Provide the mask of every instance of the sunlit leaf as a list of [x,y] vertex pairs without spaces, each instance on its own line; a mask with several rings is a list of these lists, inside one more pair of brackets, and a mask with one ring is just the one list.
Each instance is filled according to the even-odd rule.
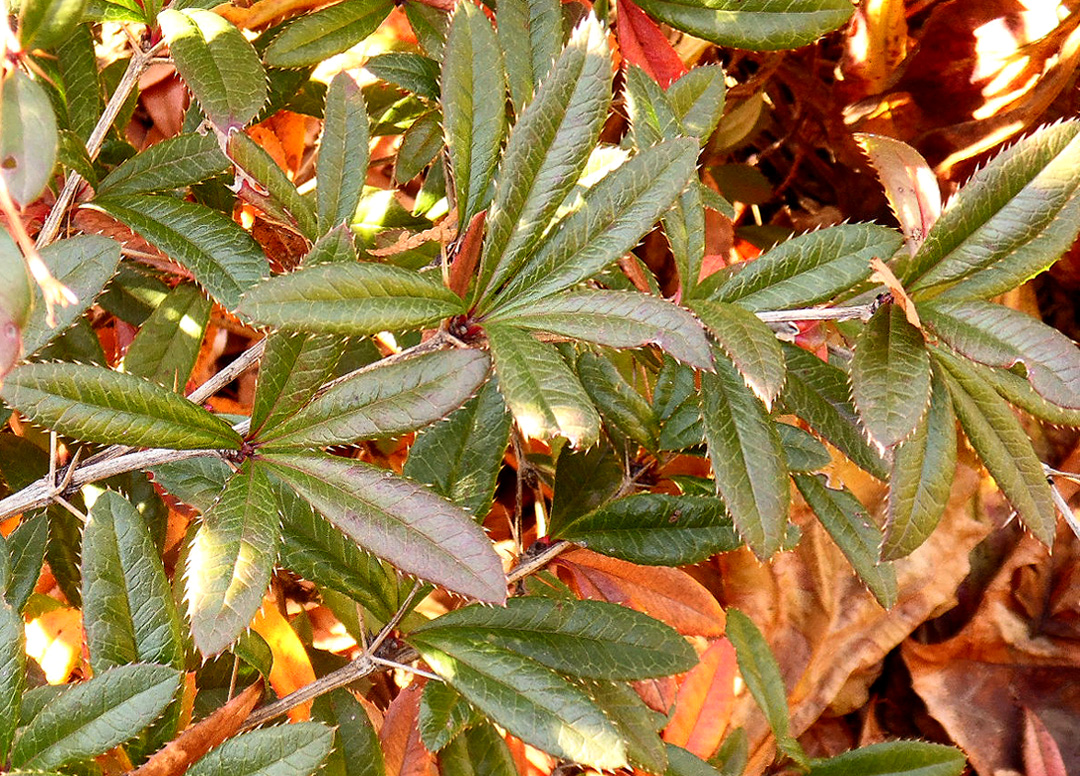
[[900,140],[883,135],[857,132],[854,137],[866,154],[877,173],[892,211],[899,222],[912,254],[916,252],[941,213],[941,192],[936,176],[919,152]]
[[346,72],[334,76],[327,91],[325,114],[317,164],[318,186],[316,190],[319,233],[324,233],[342,223],[349,224],[353,220],[366,178],[369,158],[369,120],[364,99],[357,84]]
[[449,685],[443,682],[428,682],[424,687],[418,717],[418,725],[423,742],[426,748],[433,752],[440,751],[464,730],[476,715],[475,710],[460,694]]
[[298,333],[276,332],[268,336],[261,361],[251,415],[251,435],[256,436],[263,427],[273,427],[291,416],[310,400],[320,386],[328,381],[345,349],[346,341],[338,336]]
[[[26,680],[26,665],[25,626],[18,610],[4,598],[0,598],[0,760],[6,760],[19,720],[19,711]],[[0,541],[0,552],[7,554],[6,542]]]
[[688,305],[708,328],[725,354],[729,357],[739,371],[747,385],[769,409],[783,387],[786,375],[784,354],[774,333],[753,314],[738,306],[702,300],[697,300]]
[[[266,150],[245,133],[235,132],[228,137],[227,146],[230,160],[249,178],[242,195],[271,218],[283,224],[295,225],[295,230],[311,241],[318,236],[315,211],[310,201],[302,196],[287,174]],[[332,187],[327,180],[327,188]]]
[[579,354],[576,364],[576,372],[583,386],[599,412],[609,430],[624,435],[649,450],[656,450],[659,431],[659,423],[650,404],[635,386],[626,380],[614,363],[604,355],[588,352]]
[[557,0],[506,0],[497,6],[497,29],[511,97],[516,114],[520,115],[558,56],[560,45],[563,39],[561,9]]
[[316,772],[330,752],[334,738],[333,729],[313,721],[265,728],[244,733],[232,738],[200,759],[187,770],[188,776],[309,776]]
[[129,346],[122,363],[123,372],[148,379],[169,389],[183,392],[195,364],[210,317],[212,303],[194,284],[182,284],[173,289],[145,322]]
[[58,136],[55,114],[44,88],[15,67],[3,76],[1,112],[4,117],[3,125],[0,129],[0,174],[11,197],[20,205],[26,205],[37,199],[51,176],[57,157]]
[[[316,718],[335,729],[335,746],[328,758],[325,768],[326,772],[338,776],[385,776],[385,764],[377,735],[363,707],[348,690],[342,688],[317,698],[312,710]],[[441,683],[430,683],[429,686]]]
[[393,8],[392,0],[346,0],[291,21],[272,42],[265,52],[266,65],[279,68],[294,68],[317,64],[352,47],[375,31]]
[[682,747],[701,758],[712,757],[726,732],[735,698],[735,681],[736,659],[734,648],[726,638],[712,642],[700,657],[698,664],[686,674],[680,685],[673,714],[663,733],[664,741]]
[[135,155],[117,167],[105,177],[95,189],[97,196],[137,194],[171,190],[195,184],[226,171],[230,165],[212,134],[185,133],[162,141]]
[[872,744],[826,759],[817,759],[811,762],[809,773],[813,776],[905,776],[909,775],[926,776],[959,776],[967,770],[967,760],[963,752],[956,748],[920,741],[892,741]]

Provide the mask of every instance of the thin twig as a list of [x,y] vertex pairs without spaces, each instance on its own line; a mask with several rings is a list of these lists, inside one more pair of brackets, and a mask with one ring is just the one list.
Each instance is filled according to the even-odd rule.
[[522,563],[507,575],[507,583],[512,584],[542,569],[555,557],[574,546],[568,541],[558,541],[534,557]]
[[814,307],[788,310],[768,311],[761,311],[754,314],[765,323],[780,323],[806,321],[819,321],[832,320],[836,321],[859,320],[867,321],[880,306],[876,301],[867,304],[842,307]]

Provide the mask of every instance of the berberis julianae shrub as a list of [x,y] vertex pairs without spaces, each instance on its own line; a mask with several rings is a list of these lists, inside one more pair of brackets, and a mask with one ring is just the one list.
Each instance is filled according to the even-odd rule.
[[[706,273],[706,208],[729,214],[731,206],[698,178],[702,146],[722,121],[726,76],[717,64],[663,80],[632,65],[614,68],[606,2],[591,11],[555,0],[499,0],[497,9],[459,1],[453,11],[407,1],[404,10],[418,45],[367,64],[376,81],[363,88],[345,71],[321,87],[314,67],[367,38],[394,8],[390,0],[344,0],[274,25],[250,41],[231,21],[239,8],[200,1],[27,0],[11,15],[2,83],[2,203],[11,236],[0,236],[3,397],[11,431],[0,435],[1,516],[19,525],[0,542],[0,763],[8,772],[379,775],[403,757],[387,731],[399,724],[416,733],[408,750],[444,774],[514,774],[526,766],[521,741],[564,764],[611,770],[634,767],[654,775],[740,772],[740,731],[731,732],[710,765],[659,732],[667,725],[673,699],[643,682],[695,670],[700,657],[685,636],[725,636],[725,613],[705,588],[677,568],[747,545],[763,562],[800,540],[788,516],[793,492],[807,504],[884,608],[898,599],[895,562],[920,547],[944,512],[958,455],[956,421],[1025,527],[1052,543],[1057,516],[1052,485],[1012,407],[1056,424],[1080,423],[1080,351],[1038,320],[989,300],[1044,271],[1080,230],[1080,121],[1034,131],[976,173],[934,224],[904,216],[920,209],[895,176],[882,175],[904,230],[854,222],[813,231],[778,244],[754,261]],[[726,611],[726,639],[789,767],[821,773],[961,773],[965,757],[957,749],[905,740],[810,760],[790,732],[783,683],[763,638],[745,614]],[[725,46],[794,48],[840,26],[852,12],[847,0],[618,3],[618,18],[654,19]],[[138,153],[123,139],[134,104],[129,99],[149,63],[171,62],[193,98],[181,132]],[[81,612],[87,662],[78,681],[47,685],[35,664],[27,664],[24,623],[51,611]],[[287,105],[318,116],[317,159],[300,187],[245,129]],[[285,580],[302,578],[357,642],[350,661],[313,648],[310,621],[285,619]],[[212,315],[266,336],[185,396]],[[393,165],[417,203],[413,214],[365,184],[373,138],[403,134]],[[841,457],[890,485],[885,519],[878,525],[851,492],[822,473]],[[670,297],[631,251],[659,224],[676,270]],[[203,403],[257,364],[250,416],[214,414]],[[836,346],[827,361],[795,345],[788,328],[793,321],[829,320]],[[109,363],[93,327],[106,314],[125,322],[132,335],[120,363]],[[252,218],[304,246],[298,266],[252,236]],[[296,694],[252,712],[262,676],[280,696],[299,672],[288,657],[314,667]],[[125,29],[130,59],[99,70],[94,45]],[[912,151],[885,138],[861,138],[884,172]],[[658,486],[656,471],[678,455],[703,464]],[[52,597],[33,592],[45,560],[59,590]],[[395,695],[380,739],[349,685],[375,717]],[[629,118],[626,136],[611,133],[611,116]],[[252,729],[289,711],[295,723]]]

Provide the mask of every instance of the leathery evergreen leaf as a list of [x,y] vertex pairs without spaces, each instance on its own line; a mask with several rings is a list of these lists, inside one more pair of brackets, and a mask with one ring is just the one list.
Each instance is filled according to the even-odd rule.
[[546,439],[562,435],[576,447],[588,447],[599,438],[600,418],[584,388],[553,345],[537,341],[530,332],[500,323],[485,326],[494,367],[502,394],[523,434],[530,438]]
[[497,7],[497,30],[515,114],[520,115],[559,54],[559,47],[562,40],[562,15],[559,2],[555,0],[508,0]]
[[317,162],[318,185],[316,191],[319,233],[324,233],[342,223],[349,224],[353,220],[366,178],[369,159],[369,120],[364,99],[359,87],[347,73],[341,72],[333,78],[327,91],[324,121]]
[[539,749],[587,766],[610,769],[626,766],[625,745],[614,726],[586,694],[554,671],[529,658],[491,643],[476,640],[465,632],[453,630],[435,630],[409,636],[408,640],[420,653],[429,666],[476,707],[505,727],[507,731]]
[[232,469],[220,457],[207,455],[159,464],[151,469],[153,480],[167,492],[181,501],[193,507],[200,512],[206,512],[223,489],[226,482],[232,474]]
[[878,558],[882,540],[882,532],[873,522],[862,505],[847,489],[837,490],[825,486],[825,475],[795,474],[793,478],[801,494],[850,563],[859,577],[883,607],[888,608],[895,604],[898,593],[896,572],[890,562],[879,562]]
[[253,47],[236,27],[219,15],[207,10],[191,8],[181,11],[167,9],[158,16],[163,35],[169,44],[172,58],[178,71],[207,117],[225,133],[244,127],[260,110],[268,98],[265,72]]
[[936,301],[920,305],[919,309],[930,329],[943,341],[955,350],[973,360],[994,367],[1011,368],[1021,364],[1033,389],[1047,401],[1067,409],[1080,409],[1080,348],[1061,332],[1024,313],[982,300],[964,301]]
[[666,715],[649,708],[634,689],[628,683],[599,680],[579,680],[577,683],[603,711],[616,727],[625,743],[630,764],[653,774],[664,774],[668,764],[667,750],[658,732],[666,722]]
[[463,229],[477,213],[485,209],[490,201],[490,187],[498,161],[506,123],[505,93],[506,89],[502,58],[495,32],[483,11],[470,2],[456,5],[444,48],[441,90],[444,129],[457,204],[459,229]]
[[662,424],[658,442],[660,450],[679,450],[702,444],[704,440],[701,417],[701,398],[696,387],[696,371],[670,358],[665,358],[664,364],[658,376],[653,396],[654,412]]
[[[585,192],[580,203],[555,225],[535,250],[523,252],[520,267],[506,277],[506,287],[491,301],[480,306],[504,313],[529,307],[533,301],[552,296],[592,277],[627,253],[656,222],[686,186],[694,171],[698,147],[692,140],[682,138],[646,149],[618,167]],[[528,111],[541,103],[539,95]],[[508,174],[504,162],[503,177]]]
[[957,460],[956,418],[948,390],[943,378],[935,367],[929,409],[912,436],[894,450],[889,485],[886,522],[880,556],[882,560],[892,560],[908,555],[923,543],[937,525],[948,501]]
[[281,328],[358,336],[372,334],[385,330],[414,329],[436,324],[443,318],[465,312],[461,299],[443,285],[415,272],[394,266],[374,263],[334,264],[316,265],[265,281],[246,293],[238,311],[257,322]]
[[1006,401],[1034,417],[1052,424],[1080,427],[1080,410],[1067,409],[1051,403],[1035,392],[1028,381],[1023,377],[1006,370],[988,367],[976,362],[967,362],[967,366],[995,389]]
[[338,336],[300,333],[274,332],[268,336],[260,365],[252,408],[250,430],[253,437],[262,429],[278,425],[305,405],[322,385],[329,380],[346,346],[346,340]]
[[892,741],[865,746],[827,759],[817,759],[811,762],[809,774],[813,776],[959,776],[966,771],[967,759],[962,751],[953,747],[919,741]]
[[987,298],[1011,289],[1050,266],[1073,241],[1080,226],[1080,202],[1075,195],[1080,182],[1073,173],[1080,162],[1080,122],[1069,121],[1042,128],[1009,148],[973,176],[952,200],[910,262],[900,267],[897,275],[916,299],[945,284],[958,283],[945,291],[945,297],[960,299]]
[[642,565],[679,566],[697,563],[717,553],[736,549],[743,544],[725,511],[723,503],[714,497],[683,496],[649,493],[640,493],[613,501],[590,513],[570,521],[554,535],[606,555]]
[[700,144],[704,145],[715,129],[724,111],[726,92],[725,78],[723,68],[718,65],[704,65],[693,68],[668,87],[666,96],[685,133],[698,139]]
[[477,519],[483,519],[491,507],[504,454],[510,438],[512,419],[499,392],[497,381],[492,379],[481,387],[476,396],[442,422],[434,425],[420,433],[410,449],[403,473],[412,479],[432,486],[436,492],[465,509]]
[[852,14],[852,6],[844,0],[717,0],[642,0],[638,4],[651,16],[682,31],[719,45],[752,50],[775,50],[801,47],[844,25]]
[[502,603],[506,596],[502,565],[483,531],[460,509],[418,484],[361,462],[316,453],[302,454],[273,453],[262,456],[267,465],[338,528],[367,550],[385,559],[401,570],[443,586],[452,591],[490,603]]
[[413,52],[391,52],[370,57],[364,68],[384,81],[391,83],[413,93],[419,97],[434,100],[439,99],[439,86],[440,64],[433,59]]
[[590,398],[598,409],[609,430],[619,432],[652,452],[656,450],[660,427],[652,407],[636,388],[627,381],[613,362],[605,356],[590,352],[582,352],[576,361],[576,373]]
[[112,491],[106,491],[93,503],[83,535],[82,556],[82,591],[84,623],[93,671],[99,674],[111,667],[139,662],[156,663],[182,669],[185,661],[181,623],[161,559],[142,517],[126,498]]
[[309,201],[300,195],[296,187],[285,172],[266,150],[244,132],[234,132],[228,137],[227,146],[229,156],[235,165],[252,179],[257,186],[248,185],[247,198],[272,219],[288,225],[294,225],[301,235],[309,240],[314,240],[319,236],[314,209]]
[[39,512],[37,516],[24,516],[15,530],[8,535],[6,542],[11,564],[10,575],[4,591],[4,597],[14,608],[18,612],[22,612],[36,584],[44,564],[46,547],[48,540],[48,518]]
[[690,645],[670,627],[640,612],[603,601],[575,601],[536,597],[510,598],[504,609],[474,605],[455,610],[428,622],[413,631],[428,640],[449,632],[517,652],[561,673],[590,678],[628,680],[664,676],[689,670],[697,661]]
[[516,272],[532,253],[559,206],[576,182],[587,161],[608,113],[612,72],[606,34],[596,18],[591,15],[581,22],[530,105],[523,112],[510,135],[502,163],[494,202],[486,219],[487,231],[476,287],[474,301],[485,300]]
[[300,722],[255,730],[233,737],[201,758],[188,769],[187,776],[310,776],[317,771],[332,749],[335,731],[319,722]]
[[736,366],[747,385],[769,409],[783,387],[786,376],[786,367],[783,351],[774,333],[752,313],[738,306],[697,299],[688,305],[708,328],[720,347]]
[[272,486],[267,472],[260,464],[249,459],[227,482],[224,489],[204,515],[188,554],[185,572],[186,590],[192,634],[197,647],[205,659],[214,656],[232,645],[254,616],[262,603],[277,556],[281,529]]
[[714,301],[733,302],[752,311],[784,309],[812,305],[827,301],[870,276],[869,260],[873,258],[888,260],[902,244],[903,238],[897,231],[872,224],[849,224],[830,227],[793,238],[776,246],[728,279],[711,297]]
[[135,194],[171,190],[200,182],[229,169],[229,160],[222,154],[214,136],[210,134],[185,133],[159,142],[127,160],[107,175],[95,189],[97,196]]
[[88,207],[99,209],[120,220],[192,272],[196,280],[230,311],[239,303],[241,294],[255,284],[268,273],[267,261],[262,251],[251,236],[225,215],[201,205],[166,196],[147,195],[97,197]]
[[465,729],[474,716],[478,716],[472,706],[454,689],[444,682],[428,682],[423,689],[418,716],[418,726],[425,748],[432,752],[439,752]]
[[[0,596],[0,761],[6,761],[11,743],[20,720],[19,714],[26,678],[26,662],[24,622],[18,610],[4,598]],[[0,543],[0,552],[7,553],[7,548]]]
[[68,436],[85,441],[110,444],[120,441],[127,446],[184,449],[216,448],[239,449],[241,438],[226,422],[171,391],[139,378],[98,367],[65,363],[25,364],[8,374],[0,394],[5,401],[35,422]]
[[352,443],[358,440],[398,435],[430,424],[445,417],[464,403],[484,381],[489,371],[489,359],[483,351],[471,349],[453,349],[440,351],[383,364],[378,362],[336,382],[290,418],[264,432],[259,441],[278,447],[317,447]]
[[50,702],[30,721],[17,738],[11,753],[11,765],[36,771],[59,768],[103,753],[135,736],[159,716],[174,697],[181,684],[181,672],[169,667],[149,664],[131,664],[107,670],[84,682],[69,686],[56,698]]
[[124,372],[145,378],[174,391],[182,392],[194,367],[210,317],[212,302],[194,284],[181,284],[172,290],[144,323],[125,353],[122,368]]
[[293,20],[271,43],[264,55],[267,66],[282,68],[295,68],[318,64],[323,60],[347,50],[374,32],[394,7],[392,0],[346,0]]
[[481,720],[466,729],[443,749],[438,758],[439,773],[443,776],[517,776],[518,770],[505,739],[499,730],[488,720]]
[[1027,529],[1048,547],[1053,542],[1056,523],[1056,514],[1050,489],[1041,464],[1021,424],[1009,406],[964,360],[951,355],[940,348],[935,348],[933,356],[944,368],[942,372],[951,395],[954,409],[969,441]]
[[872,440],[883,448],[891,448],[908,438],[926,411],[929,401],[931,384],[930,361],[922,333],[909,323],[900,304],[887,304],[877,310],[858,336],[851,364],[851,376],[853,400],[860,417]]
[[325,765],[326,773],[338,776],[386,776],[386,769],[378,737],[364,708],[356,698],[346,688],[340,688],[316,699],[312,709],[314,717],[335,728],[335,745]]
[[783,450],[773,422],[760,402],[748,389],[733,365],[724,356],[717,356],[715,374],[702,373],[703,417],[705,435],[717,490],[724,501],[738,531],[759,558],[766,559],[779,549],[784,535],[789,503],[789,488]]

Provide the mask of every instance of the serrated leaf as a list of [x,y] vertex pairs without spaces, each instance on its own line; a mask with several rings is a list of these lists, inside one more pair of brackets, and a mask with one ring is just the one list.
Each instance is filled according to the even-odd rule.
[[518,770],[505,739],[490,721],[483,720],[463,731],[440,754],[438,758],[439,773],[443,776],[517,776]]
[[0,393],[5,401],[35,422],[77,439],[104,444],[120,442],[126,445],[183,449],[216,448],[239,449],[241,438],[226,422],[171,391],[136,377],[93,366],[61,363],[24,364],[9,374]]
[[726,92],[725,75],[722,67],[718,65],[705,65],[695,67],[669,86],[666,92],[667,98],[686,135],[697,138],[702,146],[713,133],[724,111]]
[[701,416],[701,400],[696,383],[696,372],[670,358],[665,358],[664,365],[658,375],[653,397],[653,405],[661,424],[661,432],[658,442],[661,450],[678,450],[702,444],[704,440]]
[[708,328],[721,348],[738,369],[746,384],[769,409],[783,387],[786,377],[786,369],[783,351],[774,333],[752,313],[738,306],[698,299],[688,305]]
[[275,332],[268,336],[261,361],[251,415],[250,436],[257,437],[261,429],[276,426],[291,416],[308,402],[318,389],[329,380],[346,346],[345,339],[333,335]]
[[581,22],[533,100],[523,112],[509,137],[502,163],[494,201],[486,219],[487,232],[473,301],[484,302],[507,280],[513,276],[533,252],[559,206],[576,182],[589,157],[607,115],[610,102],[611,60],[604,31],[593,15]]
[[460,509],[415,483],[361,462],[319,454],[294,454],[276,453],[263,456],[266,464],[329,520],[361,546],[407,573],[416,575],[454,591],[486,602],[501,603],[505,600],[505,586],[501,563],[482,530]]
[[559,54],[559,49],[562,38],[562,15],[559,3],[555,0],[508,0],[497,7],[497,29],[509,87],[515,112],[519,117]]
[[499,391],[497,380],[491,379],[481,387],[478,393],[443,422],[433,425],[419,434],[410,449],[403,471],[406,476],[432,486],[436,492],[460,506],[479,520],[485,516],[491,507],[505,450],[509,442],[512,420]]
[[364,68],[384,81],[391,83],[426,99],[436,100],[440,97],[439,86],[440,64],[433,59],[416,53],[395,51],[374,56],[367,60]]
[[892,560],[908,555],[921,545],[936,527],[947,504],[956,467],[957,455],[956,419],[948,389],[941,375],[935,369],[928,411],[911,437],[894,450],[890,476],[885,529],[880,554],[881,560]]
[[244,197],[273,219],[287,225],[295,224],[296,231],[309,240],[314,240],[319,235],[314,208],[309,200],[300,195],[296,187],[285,172],[269,153],[244,132],[234,132],[228,138],[226,147],[231,161],[257,185],[247,181]]
[[933,356],[944,368],[942,372],[952,398],[953,407],[969,441],[1027,529],[1048,546],[1053,543],[1056,523],[1056,515],[1050,490],[1041,463],[1019,421],[1005,401],[962,360],[936,347]]
[[943,285],[958,283],[945,291],[946,298],[961,299],[986,298],[1008,291],[1050,266],[1073,241],[1080,226],[1080,202],[1075,194],[1080,183],[1072,173],[1080,162],[1080,122],[1069,121],[1042,128],[1002,153],[972,177],[951,202],[928,235],[920,250],[897,275],[917,300]]
[[717,498],[642,493],[616,500],[568,523],[553,535],[604,554],[642,565],[679,566],[697,563],[717,553],[736,549],[743,544],[722,504]]
[[101,754],[133,737],[158,717],[175,696],[181,681],[181,673],[170,667],[147,664],[131,664],[110,669],[85,682],[68,686],[60,696],[50,702],[22,729],[11,752],[11,764],[17,768],[40,770],[60,767]]
[[[480,307],[508,314],[511,309],[518,312],[537,300],[555,295],[595,275],[629,251],[654,224],[685,187],[693,172],[697,153],[696,143],[683,137],[646,149],[611,172],[589,189],[575,206],[536,246],[524,252],[512,269],[500,270],[499,277],[507,281],[506,286],[495,298]],[[540,105],[541,94],[526,112],[531,112]],[[508,173],[504,163],[503,180]],[[520,121],[513,132],[519,133]]]
[[955,350],[973,360],[990,366],[1008,369],[1020,365],[1024,367],[1028,381],[1037,393],[1052,403],[1067,409],[1080,409],[1080,348],[1061,332],[1024,313],[989,302],[972,300],[968,301],[935,301],[919,306],[928,327],[943,341]]
[[787,378],[781,398],[781,410],[802,418],[817,432],[861,468],[881,480],[887,479],[888,468],[875,449],[867,442],[850,399],[847,375],[844,371],[823,361],[805,350],[785,344],[783,348],[787,365]]
[[205,512],[188,554],[185,572],[186,591],[192,635],[197,647],[205,659],[219,654],[233,643],[255,615],[262,603],[277,556],[281,531],[278,511],[270,507],[276,502],[267,470],[249,458],[229,480],[213,505]]
[[458,4],[451,22],[443,54],[441,93],[445,135],[453,177],[459,229],[463,229],[475,215],[487,207],[491,199],[490,189],[505,131],[505,82],[502,58],[494,29],[484,13],[475,4]]
[[663,774],[668,764],[666,748],[658,732],[666,720],[666,716],[648,707],[632,686],[622,682],[583,679],[577,682],[589,695],[616,727],[627,747],[627,758],[632,765],[654,774]]
[[789,471],[796,472],[807,472],[820,469],[828,465],[832,459],[827,449],[816,437],[800,428],[786,423],[778,423],[776,427],[784,449]]
[[870,277],[870,258],[888,260],[902,244],[902,236],[894,230],[871,224],[848,224],[830,227],[794,238],[778,245],[750,263],[725,282],[710,298],[716,301],[736,303],[750,311],[777,310],[817,304],[828,300]]
[[115,666],[139,662],[155,663],[183,669],[185,660],[180,620],[162,562],[143,519],[129,501],[117,493],[107,490],[94,503],[84,530],[82,551],[83,619],[93,669],[96,675]]
[[55,50],[57,65],[64,85],[67,111],[70,129],[82,140],[88,139],[105,106],[94,47],[95,41],[90,25],[84,24],[76,27]]
[[550,669],[531,659],[495,645],[476,641],[463,633],[435,631],[411,636],[409,640],[432,668],[475,706],[523,741],[559,757],[597,768],[617,768],[626,765],[625,746],[613,725],[587,695]]
[[251,236],[225,215],[201,205],[165,196],[149,195],[97,197],[88,207],[99,209],[120,220],[192,272],[197,282],[229,310],[235,309],[242,293],[253,286],[269,272],[265,256]]
[[844,0],[709,0],[639,0],[638,5],[654,18],[697,37],[724,46],[755,50],[777,50],[801,47],[844,25],[852,14],[852,5]]
[[966,771],[967,762],[963,752],[956,748],[919,741],[892,741],[865,746],[827,759],[815,759],[810,763],[810,776],[959,776]]
[[267,99],[267,86],[265,73],[255,50],[239,30],[221,16],[207,10],[190,8],[182,11],[168,9],[157,16],[164,38],[169,44],[172,58],[180,75],[198,102],[204,114],[226,134],[243,127],[260,111]]
[[325,771],[328,775],[339,776],[385,776],[385,764],[377,735],[364,708],[348,690],[341,688],[316,699],[312,710],[316,718],[335,729],[335,746],[327,760]]
[[335,383],[287,420],[266,430],[258,440],[274,447],[316,447],[353,443],[359,440],[399,435],[441,420],[463,404],[485,380],[489,370],[489,359],[483,351],[471,349],[453,349],[440,351],[385,363],[378,362]]
[[[0,598],[0,761],[6,761],[15,732],[20,720],[19,712],[26,681],[26,652],[24,624],[18,610],[4,598]],[[0,552],[7,553],[7,549],[0,539]]]
[[664,776],[716,776],[717,771],[711,764],[684,748],[668,743],[666,747],[668,760],[668,768]]
[[472,706],[454,689],[444,682],[428,682],[423,689],[418,716],[418,726],[425,748],[434,753],[439,752],[465,729],[476,713]]
[[759,558],[766,559],[780,548],[787,519],[789,498],[786,466],[779,437],[764,407],[745,385],[733,365],[723,357],[717,357],[716,374],[702,373],[703,417],[705,435],[717,490],[742,537]]
[[357,257],[356,248],[352,231],[346,224],[341,224],[323,235],[312,247],[303,260],[303,266],[308,267],[320,264],[347,263],[355,262]]
[[397,183],[402,184],[412,180],[430,164],[442,150],[444,142],[440,115],[436,110],[419,117],[404,133],[394,164],[394,178]]
[[497,309],[485,317],[486,321],[508,324],[521,328],[547,332],[617,348],[631,348],[654,344],[677,359],[701,369],[711,369],[712,363],[708,343],[701,326],[689,313],[668,301],[637,292],[589,290],[558,293],[507,309]]
[[777,741],[777,748],[804,768],[808,761],[801,747],[791,734],[786,691],[777,662],[759,629],[747,615],[735,608],[727,608],[727,636],[735,648],[740,674],[758,705],[763,712]]
[[25,206],[37,199],[51,176],[57,159],[58,136],[56,118],[48,97],[42,86],[17,69],[13,69],[3,77],[0,111],[4,117],[3,126],[0,130],[0,175],[11,197],[20,205]]
[[206,512],[217,498],[232,473],[232,469],[218,456],[199,456],[157,465],[151,469],[154,481],[170,494],[201,512]]
[[504,609],[475,605],[455,610],[413,630],[434,645],[448,633],[497,646],[526,656],[561,673],[594,679],[630,680],[664,676],[688,670],[697,660],[688,643],[671,628],[641,612],[601,601],[570,601],[531,597],[510,599]]
[[554,478],[554,492],[549,520],[549,531],[556,534],[568,521],[593,511],[616,496],[624,480],[621,462],[612,449],[603,441],[598,445],[582,450],[564,449],[558,457]]
[[310,266],[266,281],[247,292],[239,309],[240,313],[260,323],[287,329],[360,336],[385,330],[414,329],[437,324],[442,318],[465,312],[462,300],[447,288],[421,274],[394,266],[374,263],[334,264]]
[[494,367],[502,394],[523,434],[530,438],[548,439],[557,436],[564,436],[576,447],[586,447],[598,440],[600,422],[599,415],[580,382],[563,360],[556,348],[550,344],[537,341],[530,332],[507,325],[493,324],[485,327]]
[[912,255],[916,252],[942,211],[940,187],[936,177],[926,161],[918,151],[900,140],[883,135],[864,133],[857,133],[853,136],[874,167],[892,211],[898,220]]
[[300,722],[292,724],[276,726],[243,733],[230,739],[195,762],[187,771],[188,776],[309,776],[317,771],[332,749],[334,737],[333,729],[316,722]]
[[40,513],[35,516],[24,515],[16,529],[8,535],[6,543],[10,559],[10,574],[4,593],[5,600],[14,608],[17,613],[21,613],[34,589],[44,564],[49,531],[47,518]]
[[162,141],[135,155],[117,167],[105,177],[95,189],[97,196],[136,194],[171,190],[195,184],[226,171],[230,165],[212,134],[185,133]]
[[367,173],[369,158],[369,120],[365,102],[358,86],[347,73],[343,72],[334,77],[327,91],[325,114],[317,164],[318,186],[316,190],[319,233],[323,233],[343,223],[350,224],[354,218]]
[[976,362],[968,362],[966,365],[994,388],[1006,401],[1034,417],[1052,424],[1080,427],[1080,410],[1066,409],[1051,403],[1035,392],[1028,380],[1021,376],[1007,370],[992,368]]
[[123,372],[148,379],[171,390],[183,392],[195,364],[210,317],[212,303],[194,284],[181,284],[172,290],[144,323],[125,353],[122,365]]
[[649,403],[634,386],[626,380],[612,361],[605,356],[585,351],[577,358],[576,371],[583,386],[600,413],[609,430],[622,434],[649,450],[656,451],[659,432],[659,423]]
[[326,59],[349,49],[375,31],[393,8],[392,0],[344,0],[344,1],[294,20],[271,42],[264,55],[267,66],[282,68],[294,68],[317,64]]

